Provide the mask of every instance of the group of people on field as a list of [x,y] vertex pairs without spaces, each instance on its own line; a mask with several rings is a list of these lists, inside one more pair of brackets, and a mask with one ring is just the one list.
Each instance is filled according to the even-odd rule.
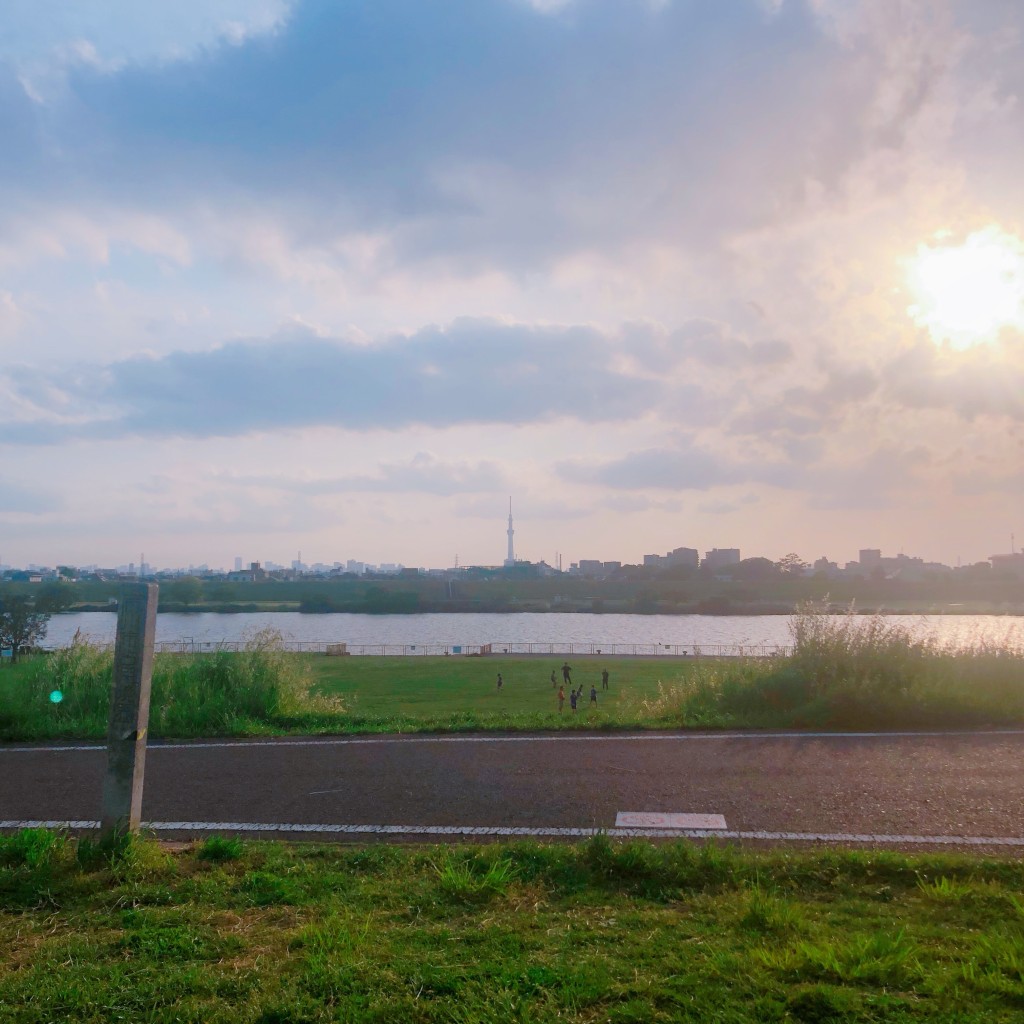
[[[565,687],[569,686],[569,701],[571,709],[575,714],[582,699],[584,688],[582,682],[577,689],[573,689],[571,677],[572,667],[565,661],[561,667],[562,681],[560,686],[557,680],[556,670],[552,669],[550,676],[552,687],[557,689],[558,711],[562,714],[566,698]],[[602,690],[609,690],[609,672],[606,668],[601,671]],[[590,691],[590,705],[595,708],[597,704],[597,686],[592,685]],[[497,692],[501,691],[504,684],[503,675],[499,672],[497,676]]]
[[[576,689],[572,688],[571,673],[571,668],[566,661],[561,668],[563,681],[560,687],[557,682],[555,669],[551,673],[551,679],[552,687],[559,687],[557,696],[559,714],[563,713],[565,698],[565,686],[569,685],[569,701],[572,712],[576,712],[582,699],[583,689],[583,683]],[[590,691],[590,707],[597,707],[597,691],[596,686],[592,685]],[[602,690],[608,690],[609,672],[606,668],[602,670]]]

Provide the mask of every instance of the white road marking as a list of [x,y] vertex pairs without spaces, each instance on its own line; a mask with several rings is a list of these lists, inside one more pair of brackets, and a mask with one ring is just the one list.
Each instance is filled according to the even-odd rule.
[[[443,736],[432,735],[362,736],[348,738],[330,737],[322,739],[236,740],[149,743],[146,748],[149,753],[198,749],[269,747],[324,747],[358,745],[415,744],[581,743],[650,742],[700,742],[734,740],[815,739],[909,738],[1010,737],[1024,736],[1024,730],[1001,730],[882,731],[868,732],[759,732],[755,731],[703,733],[568,735],[558,732],[545,735]],[[0,745],[0,754],[81,751],[101,752],[107,750],[104,744],[84,745],[23,746],[13,747]]]
[[727,827],[725,817],[720,814],[692,813],[621,812],[617,812],[615,825],[618,829],[624,827],[657,828],[695,830],[723,830]]
[[[141,828],[157,832],[217,832],[380,835],[485,836],[555,838],[586,838],[601,834],[614,838],[668,838],[760,840],[842,844],[1007,847],[1024,847],[1024,837],[878,834],[701,829],[545,827],[393,825],[214,822],[178,821],[174,822],[143,822]],[[0,830],[35,828],[86,830],[99,828],[99,821],[53,820],[0,820]]]

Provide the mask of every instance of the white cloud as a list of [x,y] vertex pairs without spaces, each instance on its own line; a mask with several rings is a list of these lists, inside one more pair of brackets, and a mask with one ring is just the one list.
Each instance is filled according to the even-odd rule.
[[81,62],[107,71],[119,69],[126,61],[135,64],[183,59],[223,42],[237,45],[254,36],[275,31],[287,21],[292,0],[149,0],[143,4],[128,0],[4,0],[4,31],[0,39],[0,59],[22,68]]

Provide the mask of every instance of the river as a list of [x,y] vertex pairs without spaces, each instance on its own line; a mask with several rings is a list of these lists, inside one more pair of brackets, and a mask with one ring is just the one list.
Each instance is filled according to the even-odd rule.
[[[518,652],[574,651],[586,654],[588,646],[609,653],[693,653],[692,649],[777,647],[791,644],[790,615],[730,616],[557,613],[446,613],[405,615],[305,614],[294,612],[259,613],[161,613],[157,619],[157,643],[183,641],[196,647],[242,642],[267,627],[280,632],[284,639],[298,646],[345,642],[354,653],[382,653],[374,647],[405,648],[407,653],[459,653],[458,647],[466,653],[489,643],[495,652],[506,650]],[[944,644],[959,646],[976,640],[1024,642],[1024,617],[980,615],[896,616],[898,623],[919,636],[933,636]],[[97,643],[113,642],[117,616],[103,611],[56,615],[51,619],[44,647],[60,647],[69,643],[77,630]]]

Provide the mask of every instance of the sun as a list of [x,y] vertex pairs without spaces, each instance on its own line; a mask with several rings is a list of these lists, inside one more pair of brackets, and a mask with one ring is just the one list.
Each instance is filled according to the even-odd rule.
[[919,326],[927,328],[936,342],[946,342],[959,349],[996,340],[1002,327],[1015,327],[1024,331],[1024,241],[993,226],[971,234],[960,244],[920,245],[915,257],[908,261],[908,282],[915,301],[906,311]]

